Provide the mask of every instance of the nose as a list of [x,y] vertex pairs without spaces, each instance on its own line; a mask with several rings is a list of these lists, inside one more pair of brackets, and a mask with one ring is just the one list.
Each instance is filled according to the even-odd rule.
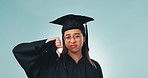
[[75,43],[76,41],[73,37],[70,39],[70,43]]

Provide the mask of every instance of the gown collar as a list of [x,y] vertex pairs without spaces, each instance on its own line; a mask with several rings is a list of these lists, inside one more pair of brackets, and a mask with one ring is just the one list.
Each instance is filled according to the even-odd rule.
[[78,62],[78,63],[75,62],[70,55],[67,54],[66,57],[67,64],[68,63],[81,64],[89,63],[88,59],[84,56],[82,56],[82,57]]

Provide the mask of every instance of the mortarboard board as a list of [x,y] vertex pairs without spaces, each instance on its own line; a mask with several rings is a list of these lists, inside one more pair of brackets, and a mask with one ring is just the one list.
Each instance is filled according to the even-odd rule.
[[[86,38],[87,49],[89,50],[88,45],[88,32],[86,23],[90,21],[93,21],[94,19],[90,17],[78,15],[71,14],[67,14],[69,15],[66,15],[56,19],[56,20],[49,22],[51,23],[60,25],[64,26],[62,28],[62,33],[63,35],[66,30],[75,29],[80,29],[82,33]],[[85,24],[85,29],[83,25],[83,24]],[[85,30],[86,28],[86,32]]]

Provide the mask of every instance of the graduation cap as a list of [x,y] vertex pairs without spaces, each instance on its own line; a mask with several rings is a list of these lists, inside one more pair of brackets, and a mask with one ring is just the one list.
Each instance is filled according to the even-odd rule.
[[[93,21],[94,19],[90,17],[78,15],[71,14],[67,14],[69,15],[66,15],[56,19],[56,20],[49,22],[51,23],[60,25],[64,26],[62,28],[62,33],[63,35],[66,30],[75,29],[80,29],[82,33],[86,38],[86,44],[89,51],[88,44],[88,35],[87,24],[86,23],[90,21]],[[83,23],[84,25],[85,23],[85,29],[84,27]]]

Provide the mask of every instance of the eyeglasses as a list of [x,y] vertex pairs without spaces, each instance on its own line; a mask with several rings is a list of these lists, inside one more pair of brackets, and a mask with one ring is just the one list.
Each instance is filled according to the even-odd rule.
[[72,38],[76,41],[80,41],[80,40],[82,36],[83,35],[79,35],[69,36],[70,35],[63,37],[65,41],[66,42],[70,42]]

